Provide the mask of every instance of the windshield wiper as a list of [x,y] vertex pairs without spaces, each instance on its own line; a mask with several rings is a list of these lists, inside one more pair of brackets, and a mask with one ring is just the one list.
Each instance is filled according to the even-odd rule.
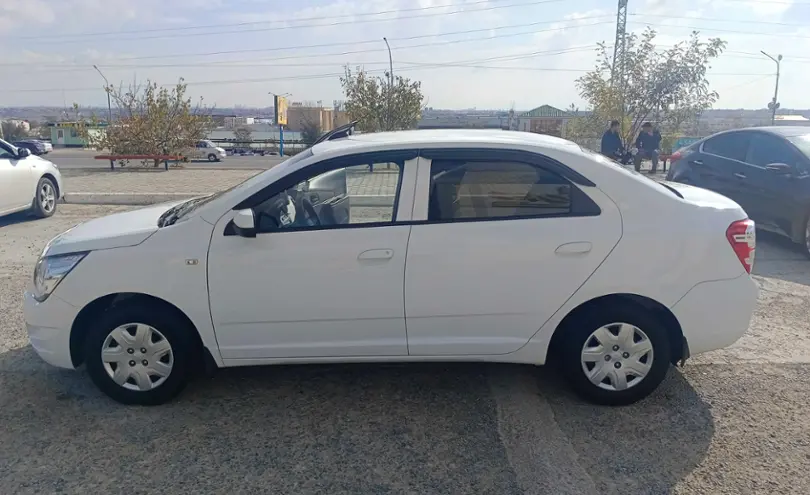
[[191,199],[187,201],[175,206],[164,212],[159,219],[158,226],[162,227],[171,225],[191,211],[197,206],[216,196],[216,194],[211,194],[206,196]]

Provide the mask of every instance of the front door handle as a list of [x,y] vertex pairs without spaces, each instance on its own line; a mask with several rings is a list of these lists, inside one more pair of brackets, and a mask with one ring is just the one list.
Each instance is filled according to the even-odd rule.
[[736,177],[740,179],[746,179],[747,177],[746,175],[738,172],[734,173],[733,175]]
[[582,242],[574,242],[566,243],[561,245],[555,250],[555,254],[562,255],[571,255],[584,254],[590,252],[592,248],[592,242],[580,241]]
[[701,160],[691,160],[690,163],[697,165],[703,165],[703,161]]
[[394,254],[394,249],[371,249],[363,252],[358,255],[358,260],[387,260],[392,258]]

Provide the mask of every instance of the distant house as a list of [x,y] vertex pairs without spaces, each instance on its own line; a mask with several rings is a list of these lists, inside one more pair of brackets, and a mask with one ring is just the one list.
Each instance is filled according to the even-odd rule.
[[521,131],[552,135],[559,137],[564,137],[566,124],[574,116],[567,112],[548,105],[542,105],[527,112],[522,113],[518,115],[518,130]]
[[[54,147],[85,147],[87,144],[83,138],[79,135],[78,130],[82,123],[75,121],[66,121],[64,122],[51,122],[47,123],[51,133],[51,141]],[[103,122],[94,125],[90,123],[83,123],[86,127],[90,136],[106,133],[107,122]]]

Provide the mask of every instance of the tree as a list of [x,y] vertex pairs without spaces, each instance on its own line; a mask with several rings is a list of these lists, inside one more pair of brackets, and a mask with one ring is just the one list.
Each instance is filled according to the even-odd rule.
[[235,139],[235,145],[244,148],[250,148],[252,139],[252,131],[249,127],[241,126],[236,128],[233,132]]
[[8,122],[4,121],[0,124],[2,127],[2,135],[6,141],[10,141],[8,142],[19,140],[28,137],[28,133],[23,126],[14,122]]
[[694,125],[702,112],[710,108],[718,99],[718,93],[710,90],[706,75],[712,60],[719,57],[727,43],[715,37],[702,42],[697,31],[693,32],[688,40],[680,42],[665,50],[657,50],[655,44],[656,31],[648,27],[641,35],[628,34],[626,39],[627,47],[623,81],[611,79],[614,72],[612,53],[604,42],[598,44],[598,58],[594,70],[577,79],[576,84],[582,98],[590,104],[591,114],[587,117],[580,117],[568,124],[577,132],[599,134],[605,130],[609,121],[625,116],[622,126],[624,142],[630,142],[638,133],[642,124],[649,120],[655,121],[664,135],[674,136],[685,127]]
[[414,128],[421,116],[424,97],[421,91],[421,82],[398,76],[394,78],[393,85],[389,83],[388,77],[370,77],[365,70],[358,67],[354,73],[347,65],[344,74],[340,79],[346,99],[345,108],[350,120],[358,120],[357,129],[363,132],[375,132],[383,130],[397,130]]
[[[170,90],[148,80],[144,86],[134,85],[125,90],[111,86],[106,88],[117,110],[118,119],[108,126],[105,133],[91,134],[84,129],[83,136],[90,146],[100,149],[109,149],[113,155],[139,154],[144,155],[181,155],[198,141],[205,138],[210,127],[210,118],[202,105],[202,98],[192,105],[192,99],[186,97],[186,86],[182,78]],[[159,160],[153,160],[153,166],[159,166]]]
[[302,124],[302,131],[301,129],[302,141],[308,146],[312,146],[322,134],[322,130],[320,124],[311,120],[307,119]]

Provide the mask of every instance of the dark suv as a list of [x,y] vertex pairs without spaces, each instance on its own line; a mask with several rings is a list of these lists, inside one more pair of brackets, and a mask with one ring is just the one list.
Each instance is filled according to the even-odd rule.
[[810,257],[810,127],[765,127],[742,129],[722,132],[708,137],[674,153],[671,159],[672,164],[667,176],[667,180],[694,185],[720,193],[737,202],[759,226],[776,228],[804,247],[803,251]]

